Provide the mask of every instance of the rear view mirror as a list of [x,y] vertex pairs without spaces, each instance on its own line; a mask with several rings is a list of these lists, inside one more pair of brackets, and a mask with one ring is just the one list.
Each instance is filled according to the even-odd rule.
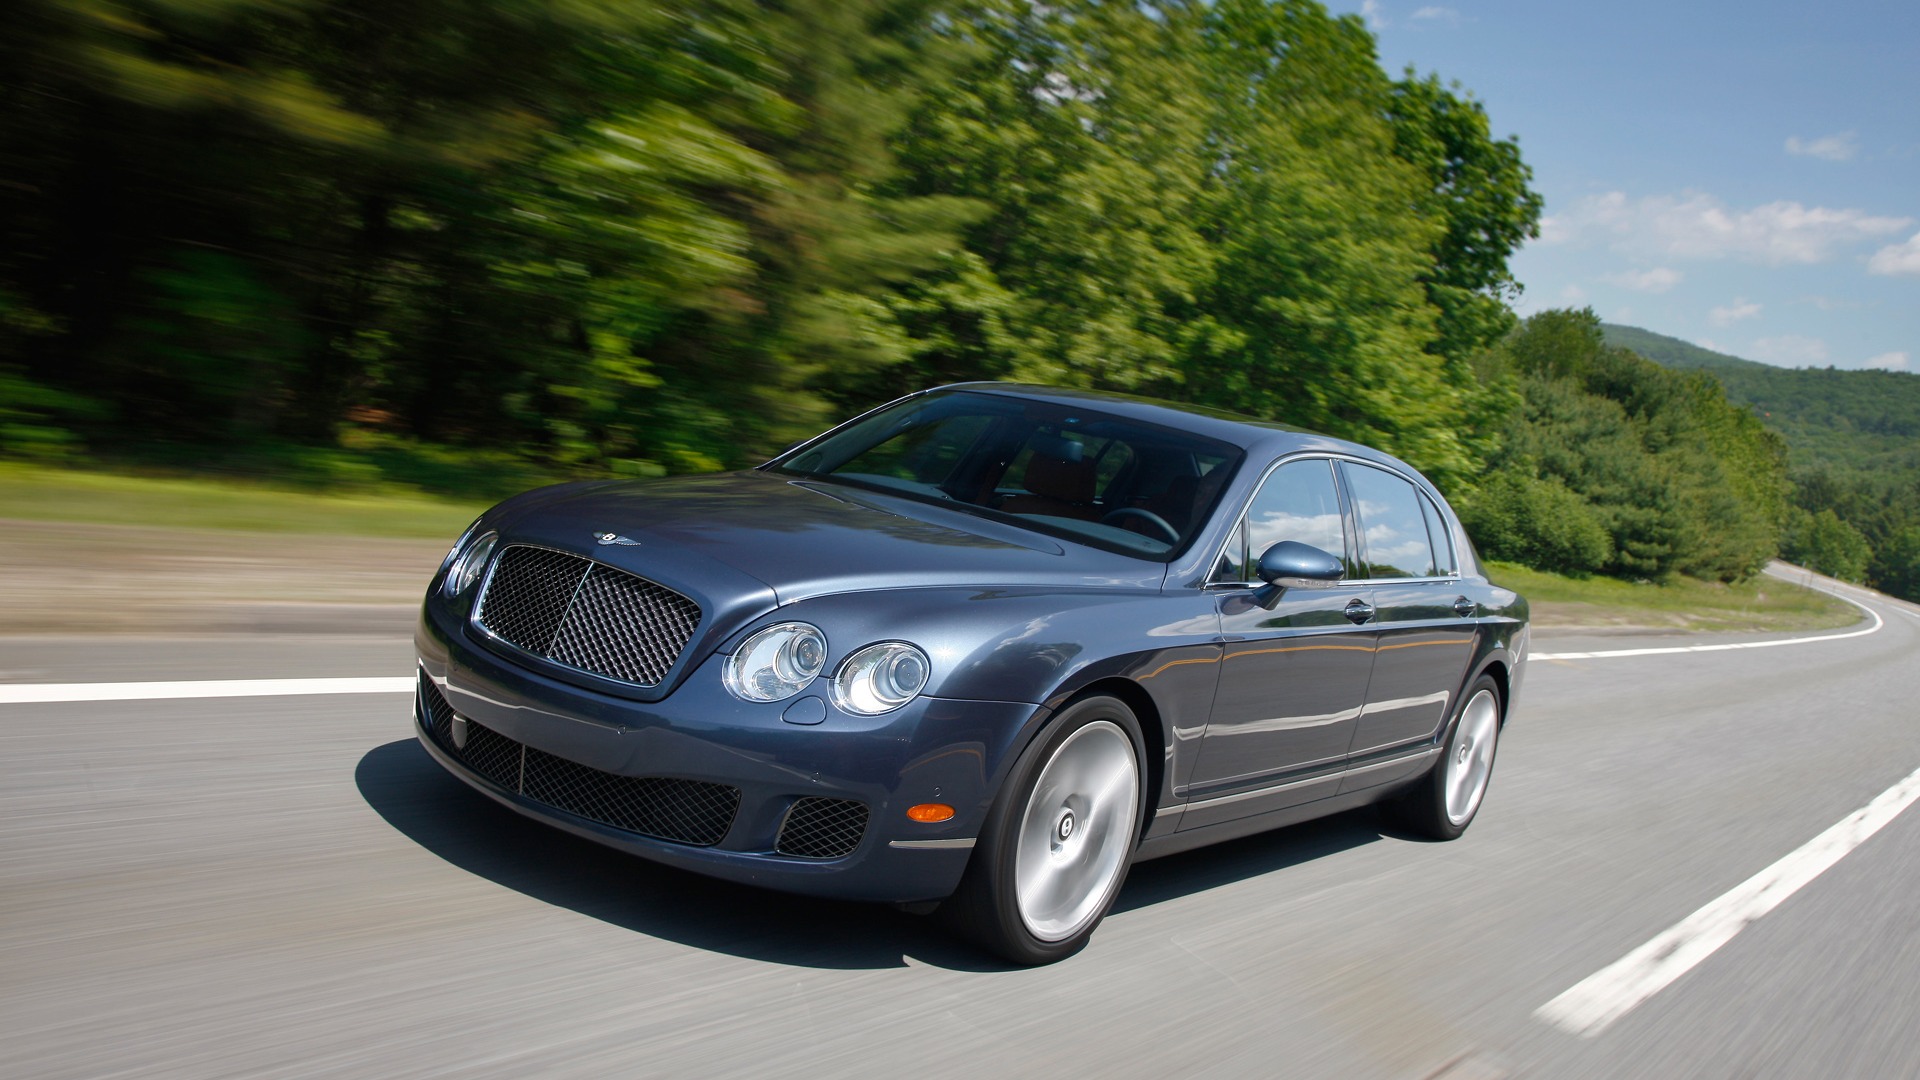
[[1260,556],[1256,574],[1268,587],[1259,591],[1257,598],[1263,607],[1271,607],[1285,588],[1327,588],[1338,582],[1344,576],[1344,567],[1341,559],[1313,546],[1294,541],[1281,541],[1271,546]]

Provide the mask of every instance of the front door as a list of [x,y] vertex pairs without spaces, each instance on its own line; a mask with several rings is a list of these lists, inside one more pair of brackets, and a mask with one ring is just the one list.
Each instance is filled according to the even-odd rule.
[[1326,797],[1338,790],[1341,768],[1364,705],[1377,634],[1362,607],[1372,604],[1364,584],[1346,583],[1328,588],[1289,587],[1271,607],[1263,606],[1253,568],[1261,551],[1285,539],[1310,544],[1352,563],[1339,495],[1329,459],[1291,460],[1270,473],[1255,496],[1211,588],[1216,591],[1225,649],[1211,717],[1187,790],[1182,829],[1213,824]]

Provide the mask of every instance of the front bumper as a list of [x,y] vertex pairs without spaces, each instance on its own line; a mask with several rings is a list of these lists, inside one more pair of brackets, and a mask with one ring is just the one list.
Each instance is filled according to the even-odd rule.
[[[1007,761],[1045,714],[1042,706],[923,697],[883,717],[852,717],[823,700],[825,720],[803,726],[782,718],[799,700],[825,696],[823,685],[789,701],[761,705],[738,701],[723,689],[716,658],[709,658],[663,701],[644,703],[595,693],[510,663],[467,639],[464,627],[439,621],[430,603],[415,634],[423,687],[415,706],[415,733],[433,758],[467,784],[521,813],[629,853],[710,876],[794,892],[859,900],[905,902],[941,899],[957,887]],[[479,768],[434,725],[428,684],[463,721],[502,738],[501,746],[524,746],[523,759],[556,763],[595,782],[631,784],[622,778],[657,778],[738,789],[738,808],[715,828],[716,841],[679,842],[622,828],[530,796],[524,766]],[[776,852],[789,812],[803,799],[849,800],[867,807],[866,825],[849,851],[834,858],[802,858]],[[909,805],[943,802],[957,811],[948,822],[923,825],[904,816]]]

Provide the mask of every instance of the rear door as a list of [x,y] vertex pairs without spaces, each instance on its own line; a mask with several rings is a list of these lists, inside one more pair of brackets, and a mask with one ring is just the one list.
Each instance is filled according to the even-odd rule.
[[[1410,479],[1386,468],[1344,460],[1338,468],[1354,510],[1362,553],[1361,571],[1372,597],[1379,638],[1363,712],[1356,722],[1350,752],[1354,769],[1432,741],[1449,714],[1471,658],[1476,624],[1473,609],[1460,588],[1453,549],[1438,508]],[[1348,788],[1399,779],[1390,769],[1365,777],[1366,783],[1350,783]]]

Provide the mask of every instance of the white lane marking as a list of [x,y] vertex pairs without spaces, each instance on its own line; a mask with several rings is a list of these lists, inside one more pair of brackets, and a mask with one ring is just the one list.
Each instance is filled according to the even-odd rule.
[[1836,592],[1827,593],[1859,608],[1872,619],[1873,625],[1864,629],[1842,633],[1748,642],[1583,652],[1534,653],[1529,656],[1530,660],[1569,660],[1707,652],[1765,648],[1816,642],[1845,640],[1875,633],[1883,628],[1884,621],[1878,612],[1864,604]]
[[0,704],[203,698],[384,693],[408,693],[415,688],[414,676],[392,677],[332,678],[45,684],[0,684]]
[[1691,969],[1874,834],[1920,797],[1920,768],[1916,770],[1862,808],[1619,960],[1579,983],[1536,1010],[1535,1017],[1573,1034],[1591,1038]]

